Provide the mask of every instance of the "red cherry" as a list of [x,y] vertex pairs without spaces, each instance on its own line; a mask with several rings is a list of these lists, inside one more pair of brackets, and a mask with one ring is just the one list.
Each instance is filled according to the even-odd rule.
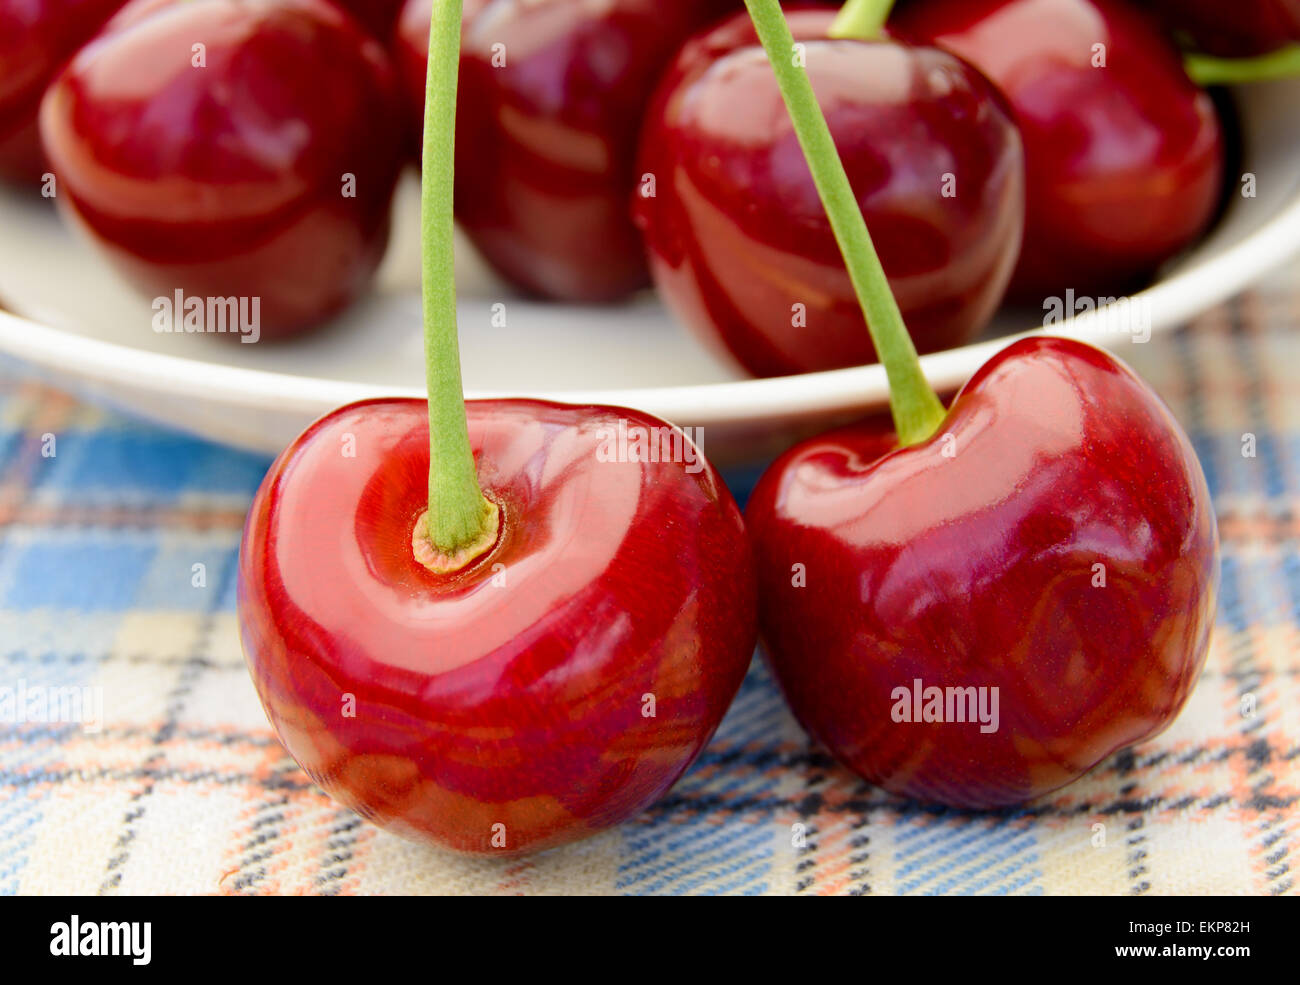
[[503,509],[495,547],[457,575],[435,576],[414,559],[411,535],[428,502],[429,433],[424,401],[380,400],[344,407],[314,424],[275,463],[256,496],[244,532],[238,579],[239,617],[247,660],[267,714],[288,751],[328,793],[374,822],[406,835],[467,852],[513,854],[567,842],[630,818],[655,801],[681,776],[712,735],[743,678],[755,643],[753,562],[738,508],[710,466],[679,443],[661,442],[648,462],[637,441],[669,430],[663,422],[635,411],[518,401],[468,402],[469,433],[484,493]]
[[[741,16],[688,43],[665,77],[646,122],[638,171],[655,176],[654,194],[637,194],[634,207],[660,294],[679,319],[758,376],[775,376],[864,364],[876,358],[852,284],[762,48],[748,18]],[[942,51],[883,42],[826,39],[834,11],[804,11],[788,15],[795,38],[804,40],[808,70],[889,279],[919,351],[928,352],[963,344],[983,328],[1001,300],[1017,256],[1024,203],[1021,145],[1014,125],[987,82],[971,67]]]
[[143,0],[124,9],[95,41],[80,52],[46,96],[41,115],[42,138],[58,178],[58,200],[82,221],[111,260],[147,295],[208,298],[259,297],[262,337],[280,336],[318,324],[364,291],[387,246],[390,201],[403,155],[400,101],[392,69],[380,44],[326,0],[213,0],[203,3]]
[[[429,40],[433,0],[408,0],[401,7],[392,41],[392,50],[408,114],[412,150],[418,161],[423,134],[425,90],[427,79]],[[465,31],[478,15],[493,0],[462,0],[462,39]]]
[[[773,669],[795,713],[808,731],[853,772],[897,794],[965,808],[996,808],[1045,794],[1079,777],[1113,752],[1157,734],[1175,717],[1193,687],[1206,655],[1217,590],[1217,531],[1205,479],[1190,443],[1158,396],[1114,357],[1076,342],[1041,338],[1016,342],[989,361],[963,389],[932,439],[900,450],[879,428],[852,427],[805,442],[786,454],[763,477],[746,511],[759,565],[761,632]],[[913,693],[942,688],[948,716],[948,688],[982,688],[988,725],[996,693],[999,720],[993,732],[974,722],[917,720]]]
[[1157,11],[1169,27],[1186,33],[1198,50],[1224,57],[1249,57],[1268,53],[1300,41],[1300,0],[1236,0],[1230,4],[1222,0],[1145,0],[1146,5]]
[[[635,164],[638,129],[658,77],[683,41],[702,26],[740,7],[738,0],[611,0],[595,4],[582,0],[496,0],[469,21],[464,32],[460,74],[456,206],[458,220],[491,265],[513,284],[534,295],[576,302],[616,301],[649,284],[641,240],[629,217],[629,202],[638,180]],[[415,106],[424,105],[422,66],[430,18],[414,12],[403,18],[399,41]],[[413,0],[411,5],[428,13],[428,0]]]
[[17,181],[36,181],[46,169],[37,131],[37,112],[43,93],[64,63],[97,32],[124,0],[0,0],[0,176]]
[[922,0],[899,9],[890,26],[904,36],[943,47],[970,61],[998,85],[1014,108],[1024,140],[1027,175],[1026,223],[1022,254],[1011,289],[1016,298],[1038,302],[1072,288],[1090,296],[1109,296],[1135,287],[1207,229],[1222,197],[1225,166],[1224,136],[1211,98],[1188,78],[1178,51],[1146,13],[1114,0]]
[[[334,2],[349,12],[376,37],[386,42],[390,39],[403,4],[403,0],[334,0]],[[468,0],[467,6],[475,0]]]

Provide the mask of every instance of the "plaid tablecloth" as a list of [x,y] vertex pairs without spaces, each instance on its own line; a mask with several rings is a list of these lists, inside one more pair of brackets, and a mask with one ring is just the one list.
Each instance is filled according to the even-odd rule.
[[81,725],[0,721],[0,893],[447,893],[1024,894],[1297,894],[1292,852],[1300,827],[1300,264],[1285,273],[1170,336],[1125,349],[1126,358],[1162,392],[1193,437],[1215,495],[1223,541],[1223,588],[1217,628],[1204,676],[1180,718],[1162,737],[1112,758],[1079,783],[1021,809],[973,814],[900,801],[860,783],[808,743],[757,660],[717,737],[670,797],[633,822],[592,840],[525,860],[463,860],[382,833],[326,798],[284,754],[265,721],[241,657],[234,610],[236,556],[244,510],[268,462],[96,410],[11,375],[0,381],[0,720],[6,689],[85,698]]

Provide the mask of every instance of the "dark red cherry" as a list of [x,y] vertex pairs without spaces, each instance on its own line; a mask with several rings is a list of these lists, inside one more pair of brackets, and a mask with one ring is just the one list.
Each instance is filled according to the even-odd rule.
[[[741,16],[688,43],[663,80],[644,128],[638,170],[644,177],[633,210],[644,235],[656,286],[677,317],[756,376],[774,376],[864,364],[876,359],[855,293],[769,66],[747,17]],[[921,353],[966,343],[984,327],[1001,300],[1017,256],[1024,204],[1021,145],[1015,126],[987,82],[970,66],[942,51],[887,42],[826,39],[833,11],[791,12],[793,34],[803,42],[807,68],[900,307]]]
[[1165,262],[1202,235],[1215,215],[1223,193],[1225,162],[1224,134],[1211,98],[1187,77],[1179,52],[1148,13],[1116,0],[921,0],[898,9],[890,28],[910,38],[947,48],[973,63],[1000,87],[1015,111],[1024,141],[1027,172],[1026,222],[1022,254],[1011,289],[1016,298],[1037,303],[1071,289],[1089,296],[1113,296],[1141,285]]
[[15,181],[36,181],[46,169],[37,127],[37,112],[43,93],[58,71],[80,46],[90,39],[125,0],[0,0],[0,176]]
[[[400,10],[392,42],[392,50],[409,119],[410,146],[418,161],[423,135],[425,90],[427,78],[429,38],[433,0],[406,0]],[[462,35],[478,15],[493,0],[462,0]]]
[[95,41],[81,51],[46,96],[41,113],[42,137],[58,182],[57,199],[87,228],[109,257],[147,296],[260,299],[260,336],[275,337],[314,326],[363,293],[386,248],[391,197],[404,154],[400,100],[393,71],[382,46],[326,0],[143,0],[127,6]]
[[934,437],[902,450],[880,427],[851,427],[804,442],[779,459],[762,478],[746,510],[759,570],[761,633],[776,676],[803,726],[851,770],[896,794],[959,807],[994,808],[1040,796],[1071,782],[1117,750],[1152,737],[1171,722],[1188,697],[1206,657],[1218,581],[1216,524],[1206,483],[1191,444],[1160,399],[1116,358],[1076,342],[1039,338],[1015,343],[990,360],[961,391]]
[[1229,3],[1224,0],[1145,0],[1146,5],[1154,9],[1171,29],[1183,33],[1197,50],[1224,57],[1249,57],[1268,53],[1300,41],[1300,0],[1239,0]]
[[390,39],[403,4],[403,0],[333,0],[350,13],[376,37],[386,42]]
[[[641,240],[629,217],[629,202],[638,178],[635,166],[637,134],[656,81],[681,44],[696,30],[741,7],[740,0],[494,0],[467,21],[463,39],[458,116],[456,208],[459,222],[488,262],[511,283],[533,295],[575,302],[606,302],[621,299],[649,283]],[[398,35],[413,105],[423,104],[422,54],[427,48],[428,17],[409,9]],[[427,13],[429,0],[412,0],[411,6]]]
[[372,821],[402,834],[465,852],[515,854],[571,841],[633,817],[665,793],[695,759],[719,723],[745,673],[756,641],[753,559],[739,512],[717,474],[676,429],[637,411],[519,401],[468,402],[469,433],[482,489],[502,510],[501,530],[491,551],[455,575],[434,575],[415,560],[411,538],[428,502],[429,452],[427,405],[421,400],[385,400],[346,406],[315,423],[284,452],[266,477],[248,515],[239,563],[238,608],[245,654],[264,707],[286,749],[328,793]]

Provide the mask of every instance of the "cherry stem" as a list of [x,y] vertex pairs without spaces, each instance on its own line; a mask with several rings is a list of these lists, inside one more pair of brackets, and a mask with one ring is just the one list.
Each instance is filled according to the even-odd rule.
[[426,90],[422,191],[422,280],[424,347],[427,379],[430,446],[427,537],[441,555],[460,556],[463,564],[482,552],[471,549],[496,527],[498,508],[481,493],[469,438],[459,355],[453,239],[454,140],[462,10],[462,0],[439,0],[433,5]]
[[829,37],[837,39],[849,39],[870,40],[879,38],[894,6],[895,0],[847,0],[835,18],[828,32]]
[[888,377],[892,413],[899,441],[903,446],[919,443],[934,434],[945,416],[945,409],[922,372],[919,359],[869,233],[827,123],[819,105],[778,0],[745,0],[760,40],[767,53],[792,122],[828,217],[864,314],[870,336]]
[[1236,59],[1221,58],[1197,53],[1188,54],[1185,59],[1185,66],[1189,76],[1201,86],[1228,85],[1290,78],[1300,76],[1300,44],[1294,44],[1262,56]]

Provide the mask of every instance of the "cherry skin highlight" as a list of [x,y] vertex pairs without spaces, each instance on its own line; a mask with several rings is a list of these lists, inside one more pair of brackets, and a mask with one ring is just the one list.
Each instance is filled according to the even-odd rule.
[[126,0],[0,0],[0,177],[15,181],[36,182],[48,168],[40,147],[36,113],[43,93],[60,69]]
[[[1014,343],[987,363],[961,391],[935,436],[902,450],[880,426],[853,426],[801,443],[776,462],[762,478],[746,510],[759,568],[761,633],[768,659],[796,715],[809,733],[854,773],[898,795],[961,808],[1000,808],[1047,794],[1084,774],[1117,750],[1152,737],[1172,722],[1194,686],[1207,654],[1218,580],[1216,523],[1203,474],[1189,441],[1158,397],[1116,358],[1080,343],[1039,337]],[[986,731],[979,721],[928,720],[910,699],[927,688],[951,689],[999,701],[996,729]]]
[[691,764],[713,734],[747,670],[756,638],[754,566],[739,510],[711,466],[662,444],[654,462],[634,448],[638,435],[663,434],[668,425],[636,411],[521,401],[468,401],[469,432],[483,492],[502,509],[496,546],[458,574],[437,576],[414,560],[412,533],[427,504],[429,449],[426,403],[413,400],[376,400],[345,407],[314,423],[273,465],[250,510],[239,559],[238,606],[244,651],[264,708],[286,749],[326,792],[373,822],[407,836],[463,852],[513,855],[576,840],[631,818],[661,797]]
[[114,265],[144,293],[152,297],[260,298],[261,337],[279,337],[312,327],[349,304],[365,290],[387,246],[390,202],[404,152],[400,97],[392,68],[382,46],[326,0],[211,0],[201,3],[141,0],[124,8],[97,39],[80,52],[45,97],[41,114],[41,134],[59,183],[58,200],[86,228]]
[[[747,17],[739,17],[689,42],[664,77],[642,134],[638,172],[655,176],[653,194],[636,194],[633,205],[660,295],[679,320],[755,376],[776,376],[866,364],[876,360],[856,294],[763,50]],[[1022,150],[1016,127],[990,85],[970,66],[942,51],[877,41],[830,40],[826,36],[835,12],[808,10],[788,14],[793,35],[804,43],[808,71],[892,287],[919,352],[935,351],[967,343],[986,325],[1001,300],[1017,258],[1024,206]]]
[[1015,299],[1037,304],[1073,289],[1082,296],[1108,297],[1142,286],[1160,266],[1207,231],[1224,191],[1225,145],[1223,130],[1211,98],[1188,78],[1179,52],[1148,13],[1115,0],[921,0],[898,9],[889,26],[903,37],[945,48],[968,60],[999,86],[1014,110],[1023,137],[1027,172],[1027,199],[1023,249],[1010,292]]

